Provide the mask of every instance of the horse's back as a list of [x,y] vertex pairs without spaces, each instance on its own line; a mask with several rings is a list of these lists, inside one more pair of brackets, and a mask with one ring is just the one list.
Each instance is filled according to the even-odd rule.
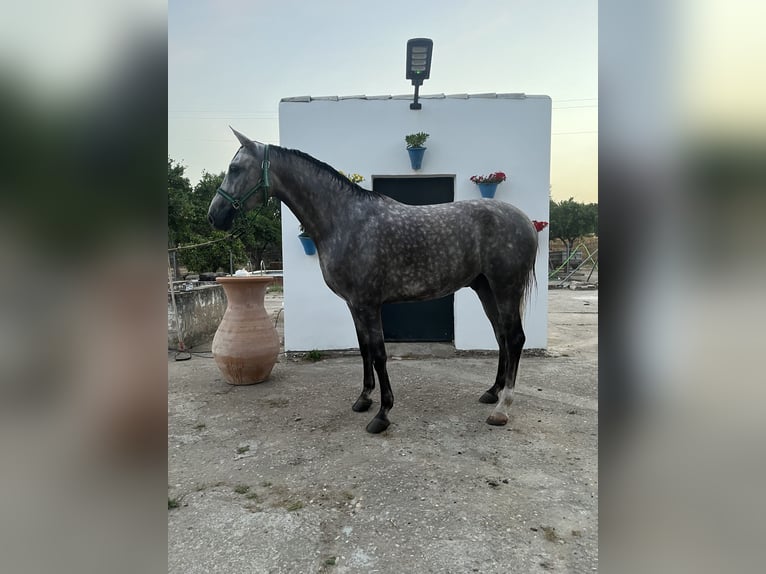
[[448,246],[462,246],[466,249],[477,250],[482,259],[493,258],[498,254],[505,256],[514,251],[518,257],[526,258],[533,257],[537,250],[537,233],[529,218],[518,208],[508,203],[493,200],[483,199],[424,206],[402,206],[401,210],[400,229],[406,239],[408,233],[401,228],[408,227],[415,227],[437,239]]
[[507,203],[493,200],[484,199],[423,206],[395,205],[395,224],[389,229],[396,237],[399,248],[393,258],[400,260],[402,251],[413,250],[418,253],[418,257],[429,259],[432,267],[441,267],[453,274],[472,279],[479,273],[496,275],[499,281],[510,280],[511,276],[527,273],[534,263],[537,251],[537,233],[529,218],[517,207]]
[[537,233],[532,223],[525,213],[515,206],[508,203],[491,200],[471,200],[471,207],[478,214],[473,217],[483,223],[479,231],[482,239],[482,250],[486,254],[510,251],[518,252],[520,257],[534,255],[537,250]]

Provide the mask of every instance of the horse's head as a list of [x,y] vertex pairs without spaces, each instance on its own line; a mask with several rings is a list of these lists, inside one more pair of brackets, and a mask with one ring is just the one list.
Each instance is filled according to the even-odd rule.
[[266,199],[269,193],[269,179],[268,146],[251,140],[232,128],[232,130],[242,145],[231,161],[228,170],[209,207],[208,214],[208,220],[214,228],[222,230],[230,230],[238,210],[247,211]]

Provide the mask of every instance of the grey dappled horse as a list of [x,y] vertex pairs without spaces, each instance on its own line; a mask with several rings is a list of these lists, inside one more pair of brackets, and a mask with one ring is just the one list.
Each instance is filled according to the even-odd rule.
[[517,370],[525,339],[520,312],[534,277],[534,266],[537,250],[537,231],[525,214],[511,204],[485,199],[412,207],[352,183],[335,169],[302,152],[255,142],[234,131],[243,147],[238,150],[217,193],[209,206],[208,219],[216,229],[229,230],[238,210],[250,210],[270,194],[283,201],[298,218],[315,243],[324,280],[331,290],[346,301],[354,321],[363,362],[363,391],[352,407],[357,413],[369,410],[377,372],[382,407],[366,427],[369,433],[380,433],[390,425],[388,413],[395,403],[386,367],[386,355],[380,309],[383,303],[440,298],[468,286],[476,292],[493,327],[499,347],[499,362],[495,383],[478,399],[484,403],[497,405],[486,421],[492,425],[506,425],[512,400]]

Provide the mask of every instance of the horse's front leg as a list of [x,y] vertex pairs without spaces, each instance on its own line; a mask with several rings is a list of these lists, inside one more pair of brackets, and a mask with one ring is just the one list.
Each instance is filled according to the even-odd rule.
[[[375,434],[385,431],[390,424],[388,413],[393,406],[394,399],[386,367],[387,358],[384,341],[380,306],[366,306],[361,308],[356,307],[353,311],[361,348],[363,339],[367,347],[362,352],[365,363],[365,386],[360,400],[365,397],[365,393],[368,389],[367,356],[369,356],[379,381],[381,397],[381,406],[375,417],[367,424],[366,431]],[[374,380],[370,371],[369,379],[373,383],[369,388],[370,392],[374,385]]]
[[359,315],[351,305],[349,305],[355,325],[360,351],[363,362],[363,388],[361,394],[353,405],[352,410],[356,412],[364,412],[368,410],[372,404],[372,400],[370,396],[375,387],[375,383],[373,367],[373,360],[366,329]]
[[387,429],[390,423],[388,417],[388,413],[394,405],[394,398],[389,379],[386,366],[387,357],[385,347],[382,326],[380,319],[380,314],[378,311],[378,328],[373,330],[371,337],[371,348],[373,359],[373,363],[380,384],[381,406],[377,414],[367,425],[366,430],[371,433],[376,434],[382,432]]

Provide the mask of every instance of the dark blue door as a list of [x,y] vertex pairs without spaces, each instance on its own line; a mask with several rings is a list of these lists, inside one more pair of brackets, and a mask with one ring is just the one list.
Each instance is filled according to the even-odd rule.
[[[449,296],[429,301],[385,304],[382,309],[382,317],[385,341],[454,341],[454,294]],[[452,202],[454,198],[454,178],[441,176],[429,177],[377,177],[373,177],[373,190],[391,197],[403,203],[414,205],[421,205]]]

